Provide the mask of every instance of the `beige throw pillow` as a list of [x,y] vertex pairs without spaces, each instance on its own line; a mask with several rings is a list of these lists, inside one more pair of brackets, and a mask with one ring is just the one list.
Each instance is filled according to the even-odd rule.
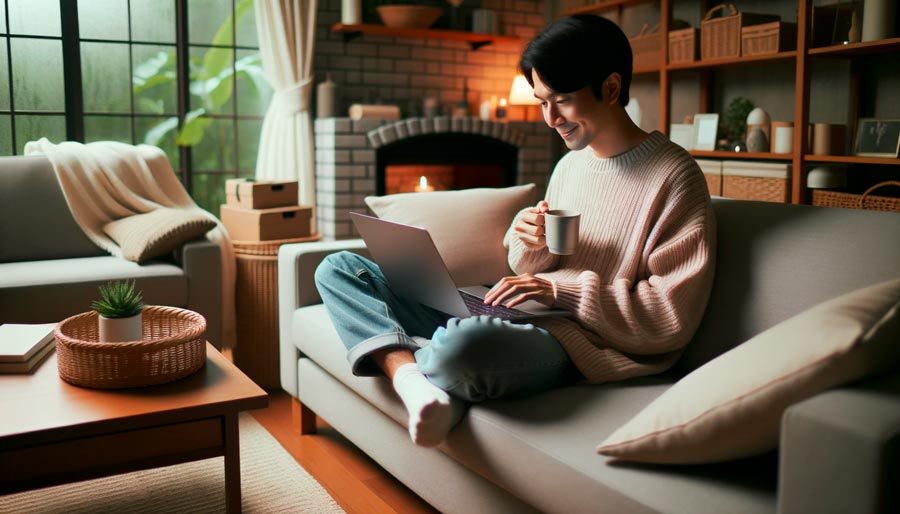
[[504,276],[512,274],[507,262],[507,251],[503,244],[503,238],[515,215],[522,209],[536,203],[536,188],[534,184],[504,188],[483,188],[423,193],[404,193],[378,197],[366,197],[365,202],[378,217],[392,221],[427,228],[456,283],[460,286],[482,284],[492,284]]
[[103,225],[103,231],[121,247],[124,259],[139,262],[166,255],[188,241],[200,237],[216,226],[216,222],[209,216],[201,212],[174,208],[159,208],[149,212],[124,218]]
[[846,294],[816,306],[775,326],[700,367],[680,380],[599,445],[598,453],[620,459],[652,463],[705,463],[741,458],[774,449],[777,445],[781,416],[787,407],[820,392],[896,365],[900,354],[900,278]]

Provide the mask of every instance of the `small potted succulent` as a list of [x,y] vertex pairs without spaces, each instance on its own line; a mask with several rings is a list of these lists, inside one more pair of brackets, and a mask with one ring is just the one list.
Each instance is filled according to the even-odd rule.
[[91,308],[99,314],[99,337],[101,342],[121,342],[140,341],[142,337],[142,312],[144,305],[141,292],[135,290],[135,282],[122,281],[124,282],[111,282],[99,287],[100,299],[92,302]]

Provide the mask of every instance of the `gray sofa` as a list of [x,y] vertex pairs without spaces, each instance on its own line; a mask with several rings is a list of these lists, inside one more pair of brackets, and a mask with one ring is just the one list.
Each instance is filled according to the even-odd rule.
[[190,241],[174,252],[170,259],[155,260],[140,264],[110,255],[88,239],[72,217],[51,164],[46,158],[38,156],[0,157],[0,323],[34,323],[55,322],[75,314],[89,310],[91,301],[97,298],[99,286],[111,280],[133,279],[148,305],[165,305],[186,308],[202,314],[207,319],[207,339],[216,346],[221,346],[221,268],[218,245],[204,239]]
[[349,373],[345,354],[315,288],[312,273],[325,254],[344,249],[366,253],[360,240],[282,245],[279,256],[280,357],[282,387],[297,399],[302,431],[314,430],[310,415],[316,413],[439,511],[450,513],[550,512],[667,513],[751,513],[900,512],[900,371],[824,392],[790,407],[782,418],[780,449],[764,455],[720,464],[681,466],[620,464],[594,452],[598,443],[656,398],[683,374],[767,328],[829,298],[900,275],[900,214],[729,200],[713,198],[718,222],[718,260],[715,283],[703,322],[677,367],[664,375],[603,385],[560,388],[527,399],[486,402],[472,407],[444,444],[433,450],[412,445],[405,428],[406,414],[385,378],[355,378]]

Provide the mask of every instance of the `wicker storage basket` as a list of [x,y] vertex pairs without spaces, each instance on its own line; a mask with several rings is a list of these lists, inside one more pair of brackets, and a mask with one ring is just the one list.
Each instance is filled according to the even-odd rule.
[[284,244],[320,240],[320,234],[302,238],[258,242],[233,240],[236,264],[236,309],[239,314],[236,323],[238,345],[234,348],[234,363],[259,386],[268,389],[280,387],[280,362],[278,312],[278,249]]
[[699,47],[698,42],[698,29],[692,27],[684,29],[671,31],[668,33],[669,43],[668,53],[669,63],[693,62],[697,60]]
[[743,161],[723,161],[722,175],[722,196],[737,199],[786,203],[789,199],[789,164]]
[[710,195],[718,196],[722,196],[722,161],[718,160],[704,159],[694,159],[703,172],[709,191]]
[[796,24],[777,21],[742,28],[741,54],[745,56],[769,54],[796,49]]
[[813,205],[822,206],[895,212],[900,212],[900,198],[877,196],[870,194],[880,188],[887,186],[893,186],[900,187],[900,181],[886,181],[874,185],[867,190],[862,194],[856,194],[818,189],[814,189],[812,195],[813,201]]
[[639,34],[629,40],[631,44],[633,55],[633,66],[635,69],[640,68],[647,68],[658,67],[662,62],[662,35],[659,30],[660,26],[658,23],[648,30],[647,24],[644,24]]
[[173,307],[149,306],[142,311],[142,325],[143,337],[141,341],[108,343],[99,341],[98,314],[92,311],[73,316],[60,322],[55,330],[59,375],[65,381],[78,386],[107,389],[147,386],[170,382],[187,376],[199,370],[206,362],[205,318],[198,313]]
[[[731,4],[721,4],[709,9],[701,23],[701,60],[739,57],[741,53],[741,33],[742,27],[755,25],[775,21],[779,21],[780,17],[776,15],[746,13],[740,12]],[[723,17],[713,18],[714,13],[728,9],[729,13]]]

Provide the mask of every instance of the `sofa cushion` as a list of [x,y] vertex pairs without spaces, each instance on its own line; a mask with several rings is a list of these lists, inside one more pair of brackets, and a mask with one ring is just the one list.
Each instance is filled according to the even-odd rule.
[[536,203],[536,188],[534,184],[504,188],[483,188],[423,193],[404,193],[378,197],[366,197],[366,203],[378,217],[392,221],[427,228],[457,285],[461,286],[491,284],[512,273],[507,262],[508,251],[503,244],[503,239],[515,215],[522,209]]
[[865,286],[900,276],[900,237],[897,237],[900,218],[898,213],[732,200],[713,197],[717,228],[717,257],[715,279],[705,314],[695,335],[676,366],[679,373],[685,374],[752,337],[801,312],[820,303]]
[[[597,433],[609,434],[666,390],[672,382],[662,379],[646,378],[615,384],[561,388],[524,399],[485,402],[474,406],[438,450],[544,512],[597,512],[599,505],[610,512],[665,512],[669,513],[774,512],[775,504],[773,477],[777,463],[772,455],[744,461],[700,467],[666,468],[637,468],[614,463],[595,452]],[[356,377],[350,373],[345,350],[328,317],[325,307],[321,304],[297,309],[292,319],[292,341],[313,362],[397,423],[406,427],[407,414],[386,378]],[[319,394],[300,387],[300,401],[307,394]],[[434,450],[417,448],[421,453]]]
[[136,263],[112,256],[4,263],[0,263],[0,322],[54,322],[75,314],[89,310],[91,301],[97,298],[99,286],[111,280],[134,280],[141,291],[147,304],[186,306],[188,301],[188,285],[183,270],[173,264],[162,262]]
[[704,365],[682,379],[604,441],[597,450],[602,454],[628,460],[657,463],[705,463],[739,458],[773,449],[777,444],[781,415],[790,405],[828,389],[896,365],[900,349],[900,278],[846,294],[817,306],[778,325]]
[[170,208],[159,208],[149,212],[130,216],[113,221],[103,226],[103,231],[118,244],[122,251],[122,258],[138,262],[165,256],[186,242],[201,237],[217,225],[211,217],[200,211]]

